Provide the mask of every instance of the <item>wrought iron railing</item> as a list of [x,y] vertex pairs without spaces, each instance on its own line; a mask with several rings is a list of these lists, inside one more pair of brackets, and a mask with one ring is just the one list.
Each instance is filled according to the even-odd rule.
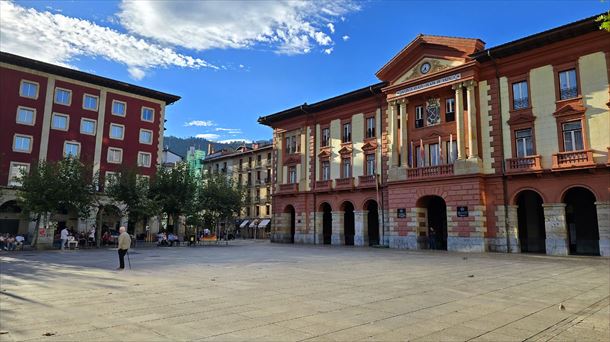
[[578,96],[578,91],[577,87],[570,87],[568,88],[564,88],[560,89],[560,99],[562,100],[574,98]]
[[529,107],[529,98],[527,97],[521,97],[523,98],[518,98],[514,99],[513,104],[513,108],[516,110],[524,109]]

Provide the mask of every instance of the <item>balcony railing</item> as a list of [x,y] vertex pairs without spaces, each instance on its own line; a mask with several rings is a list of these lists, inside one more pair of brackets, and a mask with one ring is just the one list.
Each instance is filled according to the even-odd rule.
[[585,167],[590,167],[595,165],[593,154],[592,150],[584,150],[580,151],[561,152],[553,155],[553,164],[552,169],[555,170]]
[[523,98],[518,98],[514,99],[513,104],[513,106],[514,110],[518,110],[528,108],[529,106],[529,98],[527,97],[521,97]]
[[285,194],[290,193],[294,193],[298,192],[298,183],[290,183],[288,184],[280,184],[279,187],[280,193]]
[[339,190],[353,189],[354,183],[354,178],[352,177],[348,177],[346,178],[342,178],[336,179],[335,183],[336,185],[336,189]]
[[332,189],[332,181],[330,180],[318,180],[320,181],[316,181],[315,189],[321,191],[328,191]]
[[560,89],[560,99],[563,100],[574,98],[578,96],[578,94],[577,87],[571,87],[569,88],[564,88]]
[[442,164],[444,165],[431,166],[407,169],[407,175],[408,179],[416,179],[436,177],[450,176],[454,174],[453,164]]
[[542,171],[541,160],[541,156],[537,155],[533,156],[524,157],[516,158],[512,158],[506,159],[506,173],[510,174],[521,173],[533,172]]
[[372,174],[374,175],[365,175],[359,176],[359,186],[376,186],[376,175]]

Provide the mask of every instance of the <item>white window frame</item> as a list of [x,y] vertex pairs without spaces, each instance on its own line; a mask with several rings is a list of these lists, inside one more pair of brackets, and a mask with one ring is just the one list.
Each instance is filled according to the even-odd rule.
[[347,122],[342,125],[342,143],[348,143],[352,142],[352,131],[351,122]]
[[106,188],[109,184],[109,180],[110,176],[115,176],[120,175],[120,172],[108,171],[105,172],[104,183],[104,188]]
[[[55,130],[64,131],[68,131],[69,129],[70,123],[70,119],[69,115],[60,113],[53,113],[51,119],[51,129]],[[59,128],[54,126],[54,118],[56,117],[64,117],[66,120],[66,127],[64,128]]]
[[[79,129],[81,134],[96,136],[97,126],[97,120],[88,118],[81,118],[81,121]],[[83,131],[83,122],[86,121],[93,122],[93,132],[91,133]]]
[[376,173],[376,155],[372,153],[365,154],[366,176],[367,175],[375,175]]
[[[56,104],[67,106],[71,106],[72,96],[72,90],[60,87],[55,87],[54,96],[54,98],[53,99],[55,104]],[[68,93],[68,101],[67,103],[59,102],[57,100],[57,95],[58,91],[64,91]]]
[[[575,120],[573,121],[567,121],[562,124],[562,135],[564,152],[570,152],[581,151],[585,150],[585,146],[582,121],[580,120]],[[582,149],[577,149],[575,137],[576,137],[575,131],[579,132],[582,145]],[[572,123],[580,123],[580,129],[572,129],[566,130],[565,125]],[[568,132],[570,133],[572,147],[571,145],[569,150],[566,141],[567,143],[565,136]]]
[[351,158],[342,158],[341,162],[342,168],[341,166],[342,178],[349,178],[353,177],[352,174],[352,163]]
[[[141,120],[147,122],[154,122],[155,118],[155,109],[150,107],[142,106],[141,111]],[[145,119],[144,117],[144,113],[146,109],[151,110],[152,114],[152,119],[150,120]]]
[[[99,107],[99,96],[86,93],[84,94],[83,95],[82,107],[84,110],[97,111],[98,111]],[[95,98],[96,100],[96,104],[95,108],[89,108],[85,106],[87,97]]]
[[[125,132],[125,125],[115,123],[111,123],[109,127],[109,138],[111,139],[120,140],[124,140]],[[122,131],[121,137],[120,138],[114,137],[112,135],[112,130],[113,126],[120,127],[121,127]]]
[[78,146],[77,147],[77,152],[76,156],[74,156],[75,159],[79,159],[80,158],[81,150],[81,143],[76,141],[64,141],[62,152],[63,157],[66,158],[70,156],[66,153],[66,146],[69,144]]
[[[19,106],[17,107],[16,118],[16,123],[19,124],[31,126],[34,126],[36,121],[36,109],[34,108],[27,107],[23,106]],[[32,117],[32,122],[23,122],[19,120],[19,115],[21,110],[25,110],[33,112]]]
[[[19,91],[19,95],[22,97],[32,99],[38,99],[40,86],[38,82],[33,81],[24,79],[23,78],[20,82]],[[29,96],[25,94],[22,92],[22,88],[24,83],[34,84],[36,87],[36,94],[33,96]]]
[[441,146],[437,143],[433,143],[428,145],[428,154],[429,166],[437,166],[442,164],[441,153]]
[[[33,145],[34,141],[33,136],[29,135],[21,134],[14,134],[12,148],[13,152],[24,153],[28,153],[28,154],[32,152]],[[18,137],[21,138],[26,138],[30,140],[29,149],[27,150],[16,149],[15,147],[15,143],[16,143]]]
[[297,182],[297,171],[295,166],[291,166],[288,168],[288,172],[289,184],[296,184]]
[[[143,144],[152,145],[154,140],[153,131],[148,129],[140,129],[139,134],[139,142]],[[145,141],[142,141],[142,134],[143,132],[147,132],[150,133],[150,140],[149,142]]]
[[[370,138],[375,138],[376,136],[376,120],[375,116],[371,116],[366,118],[366,127],[365,138],[369,139]],[[370,137],[369,134],[369,133],[371,133]]]
[[[112,100],[111,107],[111,114],[117,116],[124,117],[126,116],[127,108],[127,103],[123,101],[117,100]],[[114,111],[115,102],[116,103],[122,103],[124,106],[124,113],[118,113]]]
[[330,160],[325,160],[321,162],[322,166],[322,180],[325,181],[330,180],[331,178],[331,173],[330,166],[331,168]]
[[29,173],[30,165],[29,163],[15,162],[11,161],[10,164],[9,169],[8,180],[7,185],[10,186],[14,187],[18,187],[22,185],[22,183],[16,181],[16,177],[20,176],[20,174],[18,175],[13,175],[13,170],[17,167],[21,166],[25,166],[27,173]]
[[446,104],[445,113],[454,113],[455,115],[455,98],[447,98],[446,100]]
[[[109,147],[107,151],[107,162],[113,164],[120,164],[122,163],[123,155],[123,149],[121,148],[113,147]],[[111,155],[111,151],[117,151],[121,153],[119,155],[120,157],[118,161],[113,160],[112,161],[110,157]]]
[[[578,79],[578,75],[575,68],[571,68],[559,72],[558,74],[559,84],[560,100],[568,100],[578,96],[579,88]],[[561,97],[561,93],[563,89],[562,86],[562,75],[566,75],[566,78],[567,89],[570,89],[573,85],[576,89],[576,96],[563,98]],[[574,72],[574,81],[577,84],[573,84],[575,85],[570,84],[570,80],[567,76],[570,72]]]
[[[139,151],[138,154],[137,161],[137,165],[140,167],[151,167],[152,163],[152,153]],[[142,156],[147,156],[148,158],[148,163],[147,165],[141,162],[142,160]]]
[[[326,128],[322,128],[322,133],[321,131],[322,139],[322,147],[326,147],[331,145],[330,128],[328,127],[324,127]],[[328,132],[327,133],[327,134],[324,133]]]

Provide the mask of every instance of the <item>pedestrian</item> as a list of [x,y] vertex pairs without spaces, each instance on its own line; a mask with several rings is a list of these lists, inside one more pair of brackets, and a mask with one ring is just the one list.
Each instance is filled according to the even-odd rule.
[[119,229],[120,234],[118,240],[118,248],[119,262],[120,264],[118,270],[124,270],[125,266],[124,262],[124,258],[129,249],[131,245],[131,239],[124,226],[121,226]]
[[429,244],[429,249],[436,249],[436,232],[434,228],[432,227],[430,227],[428,240]]
[[65,250],[65,246],[68,240],[68,237],[69,233],[67,227],[65,227],[61,230],[60,234],[61,244],[61,250]]

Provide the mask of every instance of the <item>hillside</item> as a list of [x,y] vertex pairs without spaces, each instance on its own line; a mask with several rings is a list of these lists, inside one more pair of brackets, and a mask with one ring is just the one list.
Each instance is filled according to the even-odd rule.
[[[213,142],[206,139],[193,137],[183,138],[171,136],[164,136],[164,146],[169,148],[173,152],[178,154],[182,156],[186,156],[186,152],[190,146],[194,146],[198,149],[202,150],[207,151],[209,144],[213,144],[214,150],[227,149],[234,149],[238,147],[243,144],[242,142],[224,143]],[[271,141],[261,140],[263,141],[258,141],[258,143],[267,143]]]

